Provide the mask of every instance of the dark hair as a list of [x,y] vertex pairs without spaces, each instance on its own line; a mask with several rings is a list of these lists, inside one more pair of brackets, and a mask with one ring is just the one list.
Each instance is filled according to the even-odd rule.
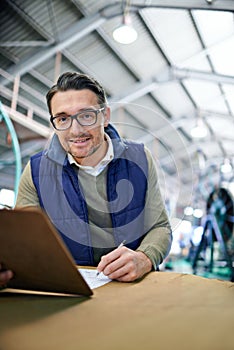
[[49,113],[51,114],[51,100],[54,95],[58,92],[60,91],[75,90],[82,90],[87,89],[93,91],[97,96],[99,105],[100,104],[106,104],[106,96],[105,91],[101,85],[93,78],[85,74],[76,72],[66,72],[61,75],[58,79],[56,84],[51,87],[46,96],[48,109],[49,109]]

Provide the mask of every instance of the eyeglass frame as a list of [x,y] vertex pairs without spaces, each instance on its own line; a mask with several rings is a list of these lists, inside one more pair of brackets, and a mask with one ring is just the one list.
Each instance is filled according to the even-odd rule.
[[[70,126],[64,129],[57,129],[57,128],[54,123],[54,119],[58,118],[60,116],[55,116],[51,115],[50,117],[50,121],[53,127],[58,131],[64,131],[70,129],[72,125],[74,118],[78,123],[80,125],[86,127],[86,126],[88,127],[93,125],[97,122],[97,118],[98,114],[104,110],[105,110],[106,107],[105,106],[98,109],[86,109],[77,113],[76,114],[67,116],[67,117],[71,118],[71,122]],[[84,113],[88,111],[90,112],[94,112],[96,117],[94,122],[91,124],[85,125],[81,124],[79,120],[78,119],[78,115]]]

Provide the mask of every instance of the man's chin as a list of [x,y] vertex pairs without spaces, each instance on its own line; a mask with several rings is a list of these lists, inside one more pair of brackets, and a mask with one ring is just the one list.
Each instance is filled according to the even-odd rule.
[[89,162],[93,163],[95,159],[98,155],[98,153],[96,153],[99,149],[101,145],[102,144],[98,144],[97,146],[85,151],[86,150],[77,150],[71,149],[68,151],[73,157],[77,162],[81,164],[82,162],[89,163]]
[[74,159],[84,159],[89,157],[89,154],[78,153],[74,152],[70,152],[70,153]]
[[93,153],[89,151],[91,150],[80,147],[72,147],[71,149],[70,147],[69,153],[74,157],[80,158],[84,158],[88,157],[90,153]]

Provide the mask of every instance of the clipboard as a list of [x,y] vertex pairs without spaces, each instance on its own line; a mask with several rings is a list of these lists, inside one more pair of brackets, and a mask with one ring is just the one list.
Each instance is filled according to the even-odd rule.
[[0,261],[4,268],[14,271],[14,276],[7,285],[7,288],[44,292],[71,294],[86,296],[94,294],[78,270],[73,258],[56,230],[45,213],[41,209],[33,208],[24,209],[0,210]]

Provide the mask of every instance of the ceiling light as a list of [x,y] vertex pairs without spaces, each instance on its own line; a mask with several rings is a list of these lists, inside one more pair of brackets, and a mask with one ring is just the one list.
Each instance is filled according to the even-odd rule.
[[116,28],[113,32],[113,37],[116,42],[123,44],[130,44],[134,42],[137,38],[138,36],[137,32],[134,28],[131,23],[131,19],[129,15],[124,15],[122,25]]
[[185,207],[184,210],[184,214],[187,216],[189,216],[193,214],[193,208],[189,206],[187,207]]
[[226,174],[232,172],[233,168],[231,163],[229,159],[226,158],[221,166],[220,171],[221,169],[221,172]]
[[207,132],[207,127],[205,125],[203,121],[199,116],[196,121],[196,123],[195,127],[192,128],[190,133],[193,138],[205,138],[207,136],[208,130]]
[[197,218],[201,218],[203,215],[203,211],[200,209],[194,209],[193,216]]

